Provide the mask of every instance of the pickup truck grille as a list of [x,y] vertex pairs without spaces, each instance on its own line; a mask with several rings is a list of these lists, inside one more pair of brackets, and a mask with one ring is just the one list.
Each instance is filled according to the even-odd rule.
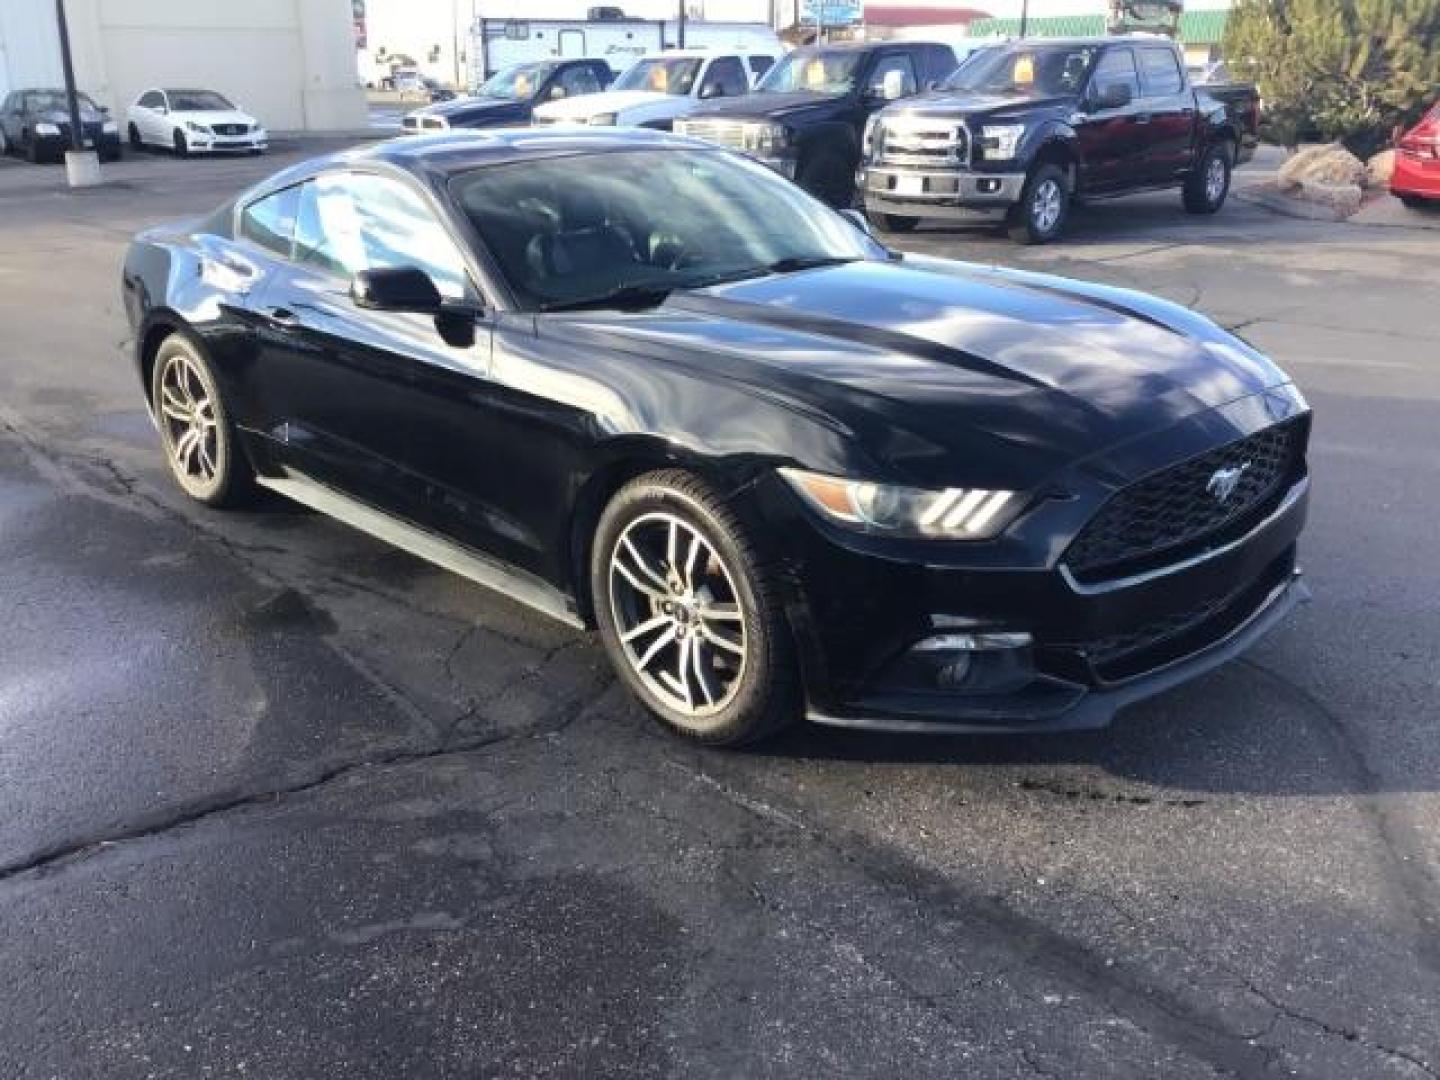
[[[1114,494],[1074,539],[1061,560],[1080,581],[1087,583],[1114,578],[1186,557],[1210,544],[1223,542],[1242,532],[1269,511],[1302,471],[1305,431],[1301,421],[1286,421],[1148,476]],[[1225,498],[1218,497],[1223,486],[1216,477],[1226,473],[1232,478]]]
[[968,165],[970,157],[970,134],[966,125],[953,121],[899,116],[880,120],[873,137],[872,158],[875,164],[928,166],[946,168]]
[[710,142],[734,150],[743,150],[744,143],[745,122],[689,119],[675,121],[674,130],[677,134]]

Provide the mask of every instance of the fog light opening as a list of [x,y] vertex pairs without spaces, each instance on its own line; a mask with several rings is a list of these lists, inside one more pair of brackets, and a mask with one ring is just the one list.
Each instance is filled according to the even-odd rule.
[[912,646],[909,655],[922,684],[943,692],[968,691],[993,692],[1021,686],[1034,675],[1029,651],[1033,641],[1032,636],[1025,632],[942,633],[925,639]]

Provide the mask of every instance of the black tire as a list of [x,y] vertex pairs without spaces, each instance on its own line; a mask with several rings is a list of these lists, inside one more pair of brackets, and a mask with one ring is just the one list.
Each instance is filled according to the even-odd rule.
[[852,206],[854,199],[854,169],[839,153],[820,151],[805,158],[797,170],[796,183],[803,189],[833,208],[842,209]]
[[[608,503],[596,528],[591,556],[591,586],[596,620],[604,647],[620,678],[664,727],[683,738],[706,745],[740,746],[772,735],[800,718],[803,699],[793,641],[784,614],[777,573],[753,531],[711,485],[689,472],[670,470],[643,475],[625,486]],[[701,564],[683,557],[664,563],[664,547],[648,549],[659,557],[651,569],[663,568],[669,587],[652,575],[645,579],[649,595],[625,583],[646,575],[619,575],[611,566],[618,554],[624,566],[637,567],[631,552],[645,546],[646,529],[659,539],[672,521],[700,536],[708,553]],[[641,657],[632,657],[621,637],[643,621],[663,623],[652,637],[633,638],[636,649],[654,655],[653,676],[640,673]],[[716,625],[705,620],[704,611],[730,609],[724,633],[733,646],[738,639],[740,658],[711,644]],[[688,710],[666,699],[662,678],[676,686],[674,671],[685,672],[685,699],[698,707]],[[706,680],[702,664],[723,692],[718,698],[705,687],[706,701],[690,687],[692,669],[697,686]],[[662,603],[681,596],[681,583],[700,603],[677,602],[672,616]],[[685,624],[691,627],[694,669],[688,668],[684,650]],[[720,592],[733,592],[733,598],[717,597],[708,583],[696,588],[696,568],[701,581],[720,582]],[[688,555],[690,546],[682,539],[679,547]],[[659,640],[670,633],[669,645]],[[678,701],[678,691],[667,691]]]
[[183,158],[188,156],[188,142],[182,130],[177,129],[174,133],[172,141],[173,151],[176,157]]
[[867,218],[874,227],[882,231],[890,233],[908,233],[914,231],[921,219],[914,217],[874,212],[867,212]]
[[1186,177],[1182,190],[1182,202],[1185,210],[1192,214],[1214,214],[1225,204],[1231,184],[1233,154],[1229,142],[1215,144],[1207,148],[1202,154],[1196,168]]
[[1011,208],[1007,216],[1007,230],[1012,240],[1020,244],[1033,245],[1049,243],[1062,235],[1068,220],[1070,205],[1067,172],[1057,164],[1042,164],[1031,173],[1024,186],[1019,202]]
[[1440,202],[1433,201],[1417,195],[1400,195],[1399,197],[1403,205],[1408,208],[1418,210],[1424,210],[1429,209],[1434,206],[1440,206]]
[[26,149],[28,160],[33,164],[43,164],[47,163],[47,157],[42,151],[37,141],[32,136]]
[[128,127],[128,139],[131,149],[137,151],[141,150],[143,145],[138,126],[131,122]]
[[[204,350],[186,334],[177,332],[167,337],[158,347],[151,370],[151,401],[169,471],[179,487],[192,498],[208,506],[219,508],[244,504],[254,492],[254,474],[237,439],[234,426],[219,390],[219,385]],[[194,448],[195,454],[183,454],[180,446],[183,433],[190,425],[171,413],[171,403],[176,400],[170,392],[172,365],[183,360],[193,373],[192,389],[203,390],[205,400],[211,404],[208,414],[213,435]],[[189,469],[182,463],[182,456],[202,467],[205,459],[199,456],[202,446],[214,469],[208,479]]]

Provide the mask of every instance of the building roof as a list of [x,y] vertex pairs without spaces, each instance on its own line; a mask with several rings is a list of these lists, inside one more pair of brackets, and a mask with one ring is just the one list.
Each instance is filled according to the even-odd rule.
[[886,4],[867,2],[864,11],[864,22],[870,26],[897,27],[950,25],[969,25],[979,20],[990,19],[989,13],[975,8],[959,7],[938,7],[914,4]]
[[[1050,38],[1093,37],[1106,35],[1105,15],[1100,14],[1028,18],[1026,26],[1027,36]],[[1225,9],[1206,9],[1182,12],[1179,24],[1179,39],[1183,44],[1221,44],[1229,12]],[[969,31],[972,37],[1016,37],[1020,30],[1020,20],[1016,18],[990,18],[976,20],[970,24]]]

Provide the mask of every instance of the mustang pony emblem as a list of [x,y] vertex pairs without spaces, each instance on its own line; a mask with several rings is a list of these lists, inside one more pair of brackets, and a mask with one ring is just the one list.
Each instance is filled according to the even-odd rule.
[[1244,471],[1248,469],[1251,463],[1247,461],[1239,466],[1219,469],[1211,475],[1206,485],[1206,492],[1214,496],[1217,501],[1223,504],[1230,498],[1237,486]]

